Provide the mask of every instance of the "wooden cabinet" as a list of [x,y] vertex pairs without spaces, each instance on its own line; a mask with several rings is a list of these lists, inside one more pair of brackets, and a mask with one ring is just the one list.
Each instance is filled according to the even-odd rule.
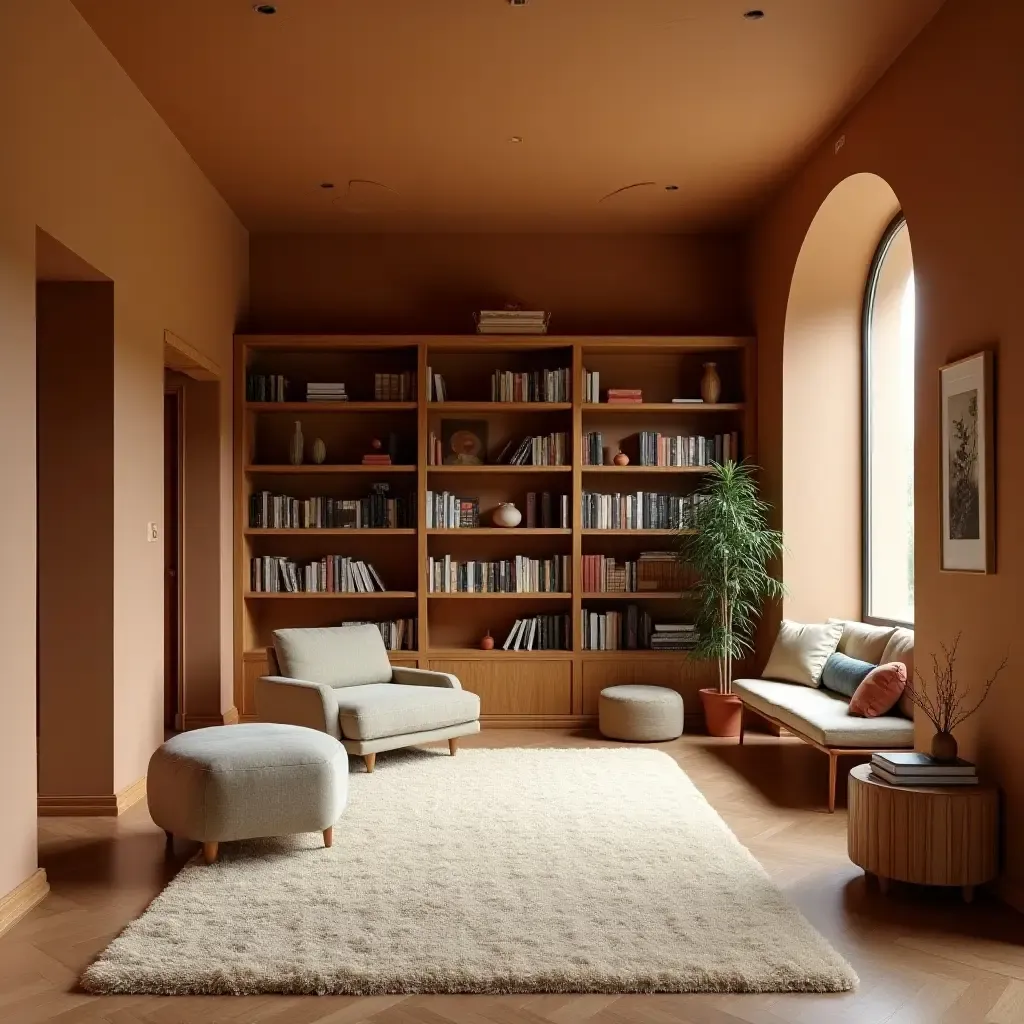
[[549,661],[531,657],[515,660],[498,655],[491,659],[459,660],[430,660],[429,668],[457,675],[464,689],[477,693],[481,697],[481,716],[568,716],[571,712],[571,662],[565,660]]

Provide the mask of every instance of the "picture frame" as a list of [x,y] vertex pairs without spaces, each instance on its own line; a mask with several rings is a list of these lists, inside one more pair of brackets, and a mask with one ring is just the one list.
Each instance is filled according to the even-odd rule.
[[484,420],[453,420],[445,419],[441,421],[442,455],[444,465],[462,465],[479,466],[487,463],[488,447],[488,422]]
[[994,358],[992,350],[985,350],[941,367],[939,372],[940,428],[940,570],[948,572],[995,573]]

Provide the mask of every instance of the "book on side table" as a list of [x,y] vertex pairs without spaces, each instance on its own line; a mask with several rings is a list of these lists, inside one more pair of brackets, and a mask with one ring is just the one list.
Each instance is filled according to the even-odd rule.
[[918,752],[888,752],[873,754],[871,762],[871,771],[880,779],[894,786],[947,786],[978,785],[978,779],[975,765],[965,760],[939,761],[927,754]]

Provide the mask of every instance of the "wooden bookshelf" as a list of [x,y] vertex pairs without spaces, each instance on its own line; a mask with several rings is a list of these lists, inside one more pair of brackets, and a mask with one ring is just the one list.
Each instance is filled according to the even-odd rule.
[[[688,715],[699,715],[698,688],[715,683],[715,667],[676,652],[642,650],[584,651],[582,625],[585,610],[605,611],[637,604],[659,621],[675,621],[694,595],[687,591],[583,592],[582,555],[603,554],[621,560],[672,547],[675,530],[582,529],[580,511],[583,491],[688,494],[703,480],[703,467],[582,466],[583,436],[601,431],[604,446],[615,449],[641,430],[697,436],[739,431],[742,456],[755,457],[753,338],[739,337],[388,336],[237,336],[235,394],[235,702],[244,721],[254,719],[254,681],[268,670],[267,648],[277,627],[331,625],[350,620],[417,619],[416,649],[389,652],[391,663],[455,672],[466,688],[479,693],[487,726],[573,726],[594,720],[600,688],[632,682],[670,686],[683,694]],[[416,496],[416,523],[402,528],[259,529],[249,525],[249,495],[264,490],[297,498],[362,499],[376,483],[387,483],[393,496]],[[570,555],[571,587],[564,593],[460,594],[427,591],[427,559],[447,554],[460,561]],[[489,457],[494,458],[507,441],[528,435],[566,432],[571,459],[568,466],[427,465],[427,438],[446,419],[486,422]],[[250,559],[264,554],[306,561],[342,554],[372,562],[389,589],[374,593],[250,593]],[[571,367],[572,400],[560,402],[490,402],[490,374],[502,368],[520,372]],[[504,651],[501,646],[515,619],[535,614],[568,614],[572,643],[568,650]],[[481,527],[452,529],[426,528],[426,491],[446,490],[480,501]],[[550,492],[556,517],[560,495],[568,495],[571,525],[525,528],[525,500],[528,492]],[[636,405],[583,402],[583,369],[601,373],[601,388],[642,388],[645,401]],[[296,386],[285,402],[245,401],[248,373],[284,375]],[[416,373],[415,401],[374,401],[374,373]],[[722,400],[714,405],[671,403],[673,397],[696,397],[704,361],[716,361],[722,381]],[[308,459],[314,438],[321,437],[328,447],[325,464],[290,465],[288,444],[295,420],[301,421]],[[296,401],[310,381],[345,381],[350,400],[342,403]],[[489,515],[501,501],[513,501],[524,515],[519,529],[492,527]],[[359,461],[375,436],[392,445],[395,465],[366,465]],[[427,368],[445,377],[447,401],[428,401]],[[489,629],[496,649],[480,651],[478,640]]]

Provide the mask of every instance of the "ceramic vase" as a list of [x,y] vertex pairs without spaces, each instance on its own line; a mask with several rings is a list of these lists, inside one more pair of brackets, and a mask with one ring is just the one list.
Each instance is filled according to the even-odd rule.
[[707,404],[715,404],[719,402],[721,391],[721,381],[714,362],[703,363],[704,370],[700,387],[702,399]]
[[938,761],[955,761],[958,756],[958,745],[954,736],[948,732],[935,732],[931,742],[931,756]]
[[488,630],[479,642],[480,649],[486,651],[493,650],[494,646],[494,640],[489,630]]
[[295,421],[294,428],[290,443],[289,454],[290,464],[297,466],[303,464],[304,450],[304,438],[301,427],[300,421]]
[[501,503],[495,510],[492,516],[492,521],[495,526],[507,528],[513,528],[519,525],[522,519],[521,512],[517,509],[513,503]]
[[315,438],[312,448],[312,458],[314,463],[318,465],[323,464],[326,458],[326,446],[324,441],[320,438]]
[[620,451],[614,456],[613,461],[614,465],[619,466],[625,466],[629,464],[629,457],[623,452]]

